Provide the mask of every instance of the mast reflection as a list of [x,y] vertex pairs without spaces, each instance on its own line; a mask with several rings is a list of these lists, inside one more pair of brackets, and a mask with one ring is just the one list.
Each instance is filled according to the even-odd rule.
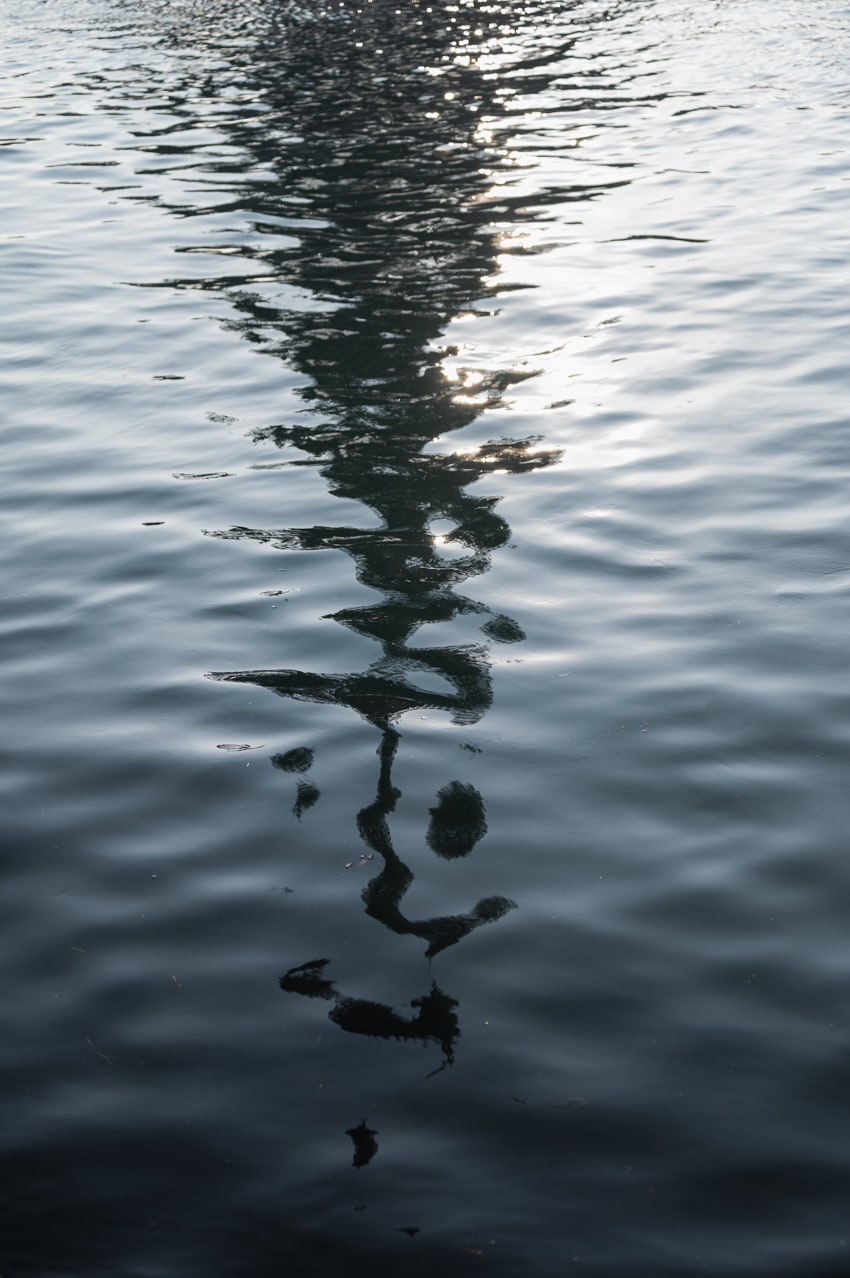
[[[503,401],[508,388],[532,374],[525,365],[466,370],[463,387],[445,372],[440,338],[450,320],[488,303],[502,248],[493,221],[492,174],[506,162],[478,127],[481,108],[496,110],[497,77],[484,75],[443,13],[422,6],[373,3],[356,15],[325,15],[325,22],[293,8],[269,36],[275,53],[251,69],[270,118],[285,120],[287,144],[273,153],[268,133],[235,123],[240,143],[277,173],[276,182],[250,194],[259,216],[285,213],[298,238],[285,245],[271,232],[262,263],[284,287],[282,303],[248,284],[234,296],[243,335],[308,376],[300,390],[304,422],[270,425],[257,438],[302,455],[289,464],[318,466],[331,494],[363,503],[377,525],[221,529],[213,537],[263,542],[284,551],[335,550],[350,556],[358,580],[380,599],[330,613],[327,618],[374,642],[376,656],[366,668],[342,674],[284,667],[213,672],[213,679],[264,687],[284,698],[347,707],[379,732],[377,793],[355,816],[360,838],[381,866],[361,895],[366,912],[391,932],[424,940],[427,962],[480,927],[504,917],[514,903],[499,894],[482,898],[466,912],[413,920],[403,906],[415,874],[395,849],[389,823],[400,795],[391,778],[403,716],[411,711],[442,710],[459,726],[478,722],[492,704],[491,645],[523,640],[520,625],[465,594],[464,583],[487,571],[493,553],[508,542],[511,529],[496,509],[500,497],[469,491],[484,476],[517,474],[547,466],[558,457],[535,437],[493,440],[466,453],[437,452],[438,442]],[[450,1065],[459,1031],[456,1004],[434,981],[411,1001],[412,1014],[338,992],[323,958],[297,964],[279,980],[283,991],[330,1001],[330,1019],[348,1033],[436,1043]],[[447,859],[468,856],[486,831],[484,799],[471,784],[452,779],[437,794],[425,837],[434,854]],[[481,638],[478,642],[417,643],[423,625],[452,622],[462,616],[480,616]],[[271,761],[286,771],[304,772],[309,751],[291,751]],[[320,798],[314,786],[301,779],[294,811],[299,816]],[[352,56],[352,28],[361,36],[362,55]]]

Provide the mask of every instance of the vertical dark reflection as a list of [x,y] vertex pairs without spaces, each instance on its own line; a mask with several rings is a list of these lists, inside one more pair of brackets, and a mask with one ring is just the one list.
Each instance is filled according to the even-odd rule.
[[[440,335],[453,318],[480,305],[498,268],[492,189],[492,172],[504,162],[479,129],[480,112],[495,110],[498,78],[481,74],[473,46],[506,19],[505,11],[478,6],[461,10],[465,35],[445,7],[377,1],[355,10],[284,9],[269,25],[262,58],[247,68],[253,97],[265,107],[261,120],[232,125],[245,164],[274,173],[274,180],[237,195],[249,203],[259,229],[267,218],[271,247],[260,251],[263,271],[296,292],[300,304],[272,303],[247,278],[234,297],[242,335],[303,373],[301,421],[271,426],[259,437],[304,456],[291,464],[318,466],[332,494],[364,503],[375,526],[233,527],[212,535],[268,542],[284,551],[338,549],[351,557],[358,580],[379,596],[378,601],[336,611],[327,618],[374,641],[375,656],[368,668],[344,674],[286,668],[214,672],[213,679],[263,686],[283,697],[346,706],[377,728],[379,766],[376,795],[357,815],[358,834],[382,867],[362,892],[366,912],[394,933],[424,939],[428,961],[482,925],[502,918],[514,904],[501,895],[485,897],[463,913],[413,920],[403,908],[414,874],[394,846],[389,823],[400,794],[391,779],[402,717],[411,711],[445,710],[457,724],[472,724],[485,714],[492,700],[490,645],[524,638],[515,620],[493,613],[464,592],[465,582],[487,570],[492,552],[507,543],[511,530],[496,510],[498,498],[469,491],[477,480],[495,469],[514,474],[548,465],[557,457],[533,439],[503,439],[462,455],[426,451],[427,446],[468,424],[529,372],[524,367],[474,371],[474,395],[464,394],[441,368]],[[331,1020],[348,1032],[390,1039],[435,1042],[450,1065],[459,1031],[455,1001],[432,980],[404,1015],[384,1005],[338,992],[321,959],[298,964],[280,979],[282,990],[332,1001]],[[456,779],[442,789],[431,812],[428,843],[445,858],[469,854],[486,828],[484,800],[475,788]],[[480,614],[482,639],[476,643],[417,644],[417,632],[425,623],[449,623],[462,614]],[[281,219],[293,237],[275,245]],[[431,528],[437,519],[450,529],[437,538]]]
[[[460,382],[446,375],[440,338],[453,318],[488,308],[498,293],[499,223],[530,220],[552,201],[593,199],[605,185],[547,189],[530,205],[493,176],[510,162],[479,122],[501,116],[511,95],[544,90],[547,63],[563,61],[579,36],[584,5],[432,4],[406,0],[368,0],[360,5],[288,5],[228,10],[225,36],[209,6],[197,28],[189,10],[171,35],[178,44],[187,37],[226,57],[185,84],[186,100],[214,100],[233,92],[233,113],[215,127],[232,143],[228,154],[209,155],[201,170],[216,194],[215,211],[248,215],[257,237],[251,246],[225,246],[230,274],[184,284],[227,291],[236,309],[232,325],[245,339],[304,374],[298,420],[268,426],[256,438],[284,449],[288,466],[317,466],[331,494],[364,504],[370,526],[234,527],[211,532],[216,538],[257,540],[282,550],[338,550],[350,556],[358,580],[379,598],[333,612],[326,618],[374,642],[374,658],[366,668],[342,674],[287,668],[216,671],[212,679],[265,687],[284,698],[345,706],[376,727],[379,766],[376,795],[356,816],[360,838],[382,867],[362,893],[366,912],[394,933],[424,939],[428,960],[513,907],[503,896],[485,897],[466,912],[414,921],[403,910],[413,873],[394,847],[389,822],[400,795],[391,778],[402,717],[411,711],[444,710],[459,726],[478,722],[492,702],[491,645],[525,638],[517,622],[473,599],[465,589],[511,536],[495,496],[475,493],[475,482],[494,471],[509,475],[545,467],[558,458],[535,437],[503,438],[463,453],[436,452],[433,446],[503,401],[507,389],[533,373],[524,365],[464,370]],[[331,1019],[352,1033],[436,1041],[450,1064],[458,1031],[455,1003],[435,985],[412,1002],[413,1016],[337,993],[321,959],[299,964],[280,979],[283,990],[333,1000]],[[472,786],[453,779],[437,795],[426,837],[434,853],[445,858],[469,855],[486,828],[484,799]],[[427,623],[449,624],[460,616],[480,616],[479,642],[420,643],[416,633]],[[541,21],[533,43],[501,78],[502,41]],[[312,783],[301,780],[294,810],[299,817],[320,798]],[[588,83],[605,106],[613,86],[601,83],[591,60]],[[172,210],[184,217],[210,213],[197,204]],[[244,275],[233,275],[234,256],[250,260]],[[602,23],[623,10],[613,7],[593,20]]]
[[[291,14],[278,28],[280,62],[264,65],[263,100],[298,136],[282,153],[261,135],[252,161],[280,173],[280,184],[261,198],[262,209],[302,207],[296,247],[273,250],[263,264],[313,303],[292,308],[269,305],[247,287],[236,299],[243,334],[305,373],[303,421],[272,426],[261,436],[319,466],[332,494],[364,503],[376,527],[232,528],[214,535],[259,540],[288,550],[339,549],[352,558],[358,580],[379,595],[378,601],[334,612],[329,619],[374,641],[376,655],[368,668],[341,675],[288,668],[215,672],[215,679],[263,686],[283,697],[347,706],[379,730],[377,793],[356,817],[360,836],[382,867],[362,893],[366,912],[394,933],[424,939],[428,960],[513,907],[502,895],[483,898],[464,913],[412,920],[403,908],[414,874],[394,846],[389,823],[400,795],[391,778],[402,716],[413,710],[444,709],[458,725],[477,722],[492,702],[489,643],[522,639],[520,626],[461,592],[466,580],[486,571],[493,551],[507,542],[511,530],[495,509],[499,498],[472,494],[469,487],[494,468],[513,473],[548,465],[556,456],[531,439],[504,439],[462,456],[425,452],[426,446],[467,424],[528,372],[511,368],[475,374],[475,397],[464,396],[443,371],[436,341],[451,319],[479,303],[497,266],[498,246],[487,198],[498,157],[480,136],[478,117],[496,85],[454,59],[460,47],[444,10],[373,2],[354,15]],[[280,978],[282,990],[333,1000],[330,1017],[343,1030],[368,1036],[437,1042],[448,1065],[459,1033],[455,1002],[432,981],[404,1016],[384,1005],[338,993],[319,960],[298,965]],[[445,858],[469,854],[485,830],[484,801],[475,788],[456,779],[443,788],[432,810],[427,842]],[[416,633],[426,623],[449,623],[461,614],[481,614],[481,643],[417,644]],[[438,539],[431,529],[437,519],[450,526]]]

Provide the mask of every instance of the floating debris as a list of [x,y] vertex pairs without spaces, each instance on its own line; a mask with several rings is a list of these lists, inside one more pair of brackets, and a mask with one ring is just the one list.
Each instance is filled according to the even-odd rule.
[[85,1040],[94,1053],[110,1066],[114,1065],[114,1058],[98,1050],[93,1043],[90,1037],[86,1036]]

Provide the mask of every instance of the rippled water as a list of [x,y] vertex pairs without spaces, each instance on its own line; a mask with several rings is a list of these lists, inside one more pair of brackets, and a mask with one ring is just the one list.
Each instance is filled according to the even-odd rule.
[[334,3],[0,0],[4,46],[0,115],[5,601],[0,628],[4,668],[2,1275],[163,1277],[334,1273],[541,1275],[838,1275],[847,1273],[850,1007],[846,770],[850,760],[847,295],[850,10],[837,0],[564,0]]

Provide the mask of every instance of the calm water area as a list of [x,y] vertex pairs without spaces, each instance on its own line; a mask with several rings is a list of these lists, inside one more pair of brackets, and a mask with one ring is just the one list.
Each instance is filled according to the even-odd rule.
[[842,0],[68,0],[0,0],[0,460],[3,482],[0,1231],[1,1278],[327,1278],[331,1275],[566,1278],[821,1278],[850,1274],[850,412],[850,7]]

